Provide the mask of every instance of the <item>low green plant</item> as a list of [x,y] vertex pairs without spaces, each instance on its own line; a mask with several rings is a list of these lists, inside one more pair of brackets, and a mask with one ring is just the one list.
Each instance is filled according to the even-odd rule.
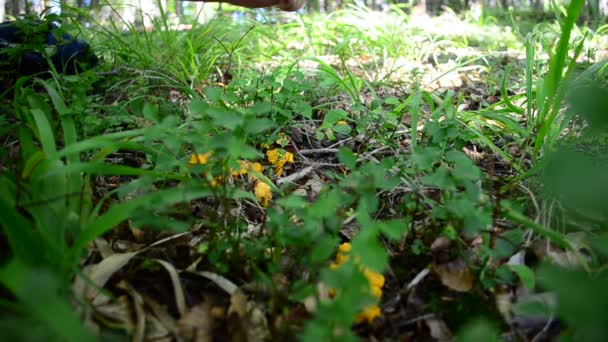
[[[381,80],[368,75],[402,57],[417,63],[436,62],[440,46],[502,49],[517,44],[473,33],[485,27],[471,18],[464,27],[471,31],[448,34],[411,25],[409,16],[397,10],[383,14],[353,8],[324,17],[320,22],[303,15],[294,23],[263,27],[215,20],[182,33],[170,29],[167,17],[157,19],[158,32],[139,32],[137,26],[127,25],[128,34],[119,32],[120,20],[95,37],[107,63],[104,68],[122,70],[117,75],[110,71],[104,79],[90,72],[76,77],[54,75],[53,79],[15,87],[14,117],[0,117],[8,126],[0,134],[20,149],[0,154],[3,159],[14,157],[0,177],[0,226],[11,250],[1,255],[0,282],[10,299],[1,299],[0,325],[17,338],[25,324],[47,327],[31,338],[86,340],[92,338],[68,303],[72,296],[68,284],[79,275],[88,244],[119,226],[184,231],[195,225],[202,227],[204,239],[195,249],[207,269],[264,284],[269,290],[268,315],[274,318],[303,303],[312,317],[287,327],[286,335],[296,333],[305,340],[357,340],[353,325],[363,311],[380,301],[370,290],[368,272],[387,273],[387,291],[399,291],[404,258],[420,269],[434,266],[431,242],[442,236],[453,244],[450,257],[463,259],[476,281],[470,293],[461,295],[453,306],[431,293],[428,309],[447,319],[462,313],[476,315],[477,310],[463,311],[459,299],[475,300],[481,294],[489,298],[496,287],[522,284],[533,290],[537,283],[554,290],[562,304],[557,311],[574,337],[602,340],[601,307],[588,316],[579,313],[595,299],[589,294],[579,304],[569,288],[577,286],[595,294],[604,284],[604,246],[591,243],[605,228],[604,192],[589,190],[597,180],[601,190],[605,176],[590,166],[604,165],[601,146],[590,155],[556,148],[569,141],[563,127],[581,117],[594,125],[582,135],[597,143],[606,125],[600,107],[587,106],[580,93],[604,97],[603,87],[589,92],[588,83],[603,84],[605,64],[599,64],[573,82],[576,57],[584,51],[582,39],[571,49],[574,24],[581,1],[573,1],[568,7],[561,31],[550,25],[528,37],[525,89],[512,96],[511,69],[505,68],[491,80],[503,99],[478,111],[459,111],[466,94],[427,91],[416,74],[401,83],[409,88],[384,96],[380,91],[398,66]],[[560,201],[570,229],[589,232],[590,258],[549,222],[530,219],[526,200],[513,191],[522,179],[496,176],[479,167],[465,150],[482,145],[502,158],[520,175],[542,169],[546,201]],[[577,256],[585,271],[562,272],[550,267],[534,271],[526,266],[503,264],[524,245],[526,228]],[[323,189],[302,194],[303,187],[283,178],[280,186],[271,185],[278,172],[263,152],[270,144],[282,152],[293,151],[296,161],[323,176]],[[498,314],[492,306],[486,322],[466,327],[463,316],[448,322],[463,340],[497,340]],[[314,147],[330,142],[327,164],[305,159],[288,133],[300,132],[304,144]],[[535,153],[531,168],[508,154],[502,139],[526,147],[525,138]],[[95,192],[96,177],[119,176],[119,186],[101,194]],[[332,262],[341,241],[351,241],[348,261]],[[274,198],[265,204],[251,189],[264,181]],[[559,37],[559,43],[551,53],[547,77],[538,51],[551,49]],[[453,71],[493,56],[459,58]],[[250,67],[256,62],[268,62],[273,55],[286,59],[277,67]],[[260,162],[268,172],[241,171],[243,163]],[[205,214],[194,218],[186,204],[205,204]],[[518,225],[497,234],[496,223],[504,218]],[[300,61],[317,63],[316,73],[298,69]],[[589,167],[585,170],[565,167],[572,158]],[[123,154],[138,155],[133,166],[119,160]],[[469,238],[481,238],[481,245],[467,252]],[[261,230],[254,240],[243,233],[253,226]],[[458,19],[453,14],[431,21],[440,24]],[[387,247],[400,247],[396,260],[390,257]],[[276,279],[294,275],[300,280],[283,283]],[[323,55],[335,54],[339,63],[328,63]],[[346,106],[331,98],[347,94]],[[256,214],[248,218],[240,214],[243,207]],[[344,227],[358,231],[352,238],[345,235]],[[569,111],[563,112],[563,100],[571,101]],[[371,62],[354,61],[359,56],[371,57]],[[525,114],[528,125],[522,129],[520,120]],[[382,15],[379,25],[369,17]]]

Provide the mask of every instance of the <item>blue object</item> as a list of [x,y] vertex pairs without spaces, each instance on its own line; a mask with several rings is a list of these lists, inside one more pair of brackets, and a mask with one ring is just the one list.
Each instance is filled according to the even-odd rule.
[[56,37],[60,27],[55,23],[51,23],[39,21],[13,21],[0,23],[0,68],[10,74],[31,75],[51,70],[47,60],[44,55],[46,49],[53,46],[55,51],[50,54],[50,59],[57,72],[69,74],[73,74],[95,66],[98,62],[98,58],[92,51],[89,44],[68,34]]

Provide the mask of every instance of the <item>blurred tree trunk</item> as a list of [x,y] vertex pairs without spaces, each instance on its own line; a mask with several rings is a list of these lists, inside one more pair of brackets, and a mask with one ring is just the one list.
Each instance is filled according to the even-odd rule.
[[6,4],[5,0],[0,0],[0,22],[2,22],[4,21],[5,11]]
[[587,0],[587,4],[589,15],[590,18],[595,21],[599,20],[600,16],[600,7],[599,0]]
[[183,15],[183,5],[182,1],[178,0],[175,0],[175,13],[177,17],[181,19]]
[[26,8],[26,4],[25,0],[12,0],[10,1],[11,3],[10,10],[9,14],[15,17],[25,14]]
[[[208,19],[207,13],[205,10],[206,3],[202,2],[194,2],[195,12],[197,16],[198,20],[199,23],[203,23],[207,21]],[[207,6],[209,5],[208,3]]]
[[335,11],[338,7],[338,1],[334,0],[326,0],[326,12],[330,13]]
[[308,13],[313,13],[311,12],[317,11],[319,10],[318,5],[318,1],[316,0],[308,0],[306,6]]
[[425,0],[426,5],[425,8],[427,13],[432,14],[437,14],[440,12],[443,1],[441,0]]

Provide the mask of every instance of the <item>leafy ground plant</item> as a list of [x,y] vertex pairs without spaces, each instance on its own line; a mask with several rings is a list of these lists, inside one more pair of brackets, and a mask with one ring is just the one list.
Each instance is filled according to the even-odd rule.
[[[161,18],[156,32],[143,32],[122,22],[94,23],[95,46],[105,61],[98,69],[75,76],[55,74],[18,80],[10,93],[1,98],[3,144],[0,183],[0,262],[0,324],[10,337],[35,339],[151,339],[328,340],[393,339],[477,340],[566,338],[604,341],[605,225],[605,153],[605,62],[583,67],[578,56],[589,56],[602,34],[575,27],[582,1],[572,1],[552,23],[536,26],[526,38],[494,23],[497,19],[449,13],[423,21],[396,8],[383,14],[351,7],[328,16],[296,16],[263,25],[246,19],[237,24],[221,17],[183,32],[171,29],[166,18]],[[488,31],[501,36],[488,40]]]

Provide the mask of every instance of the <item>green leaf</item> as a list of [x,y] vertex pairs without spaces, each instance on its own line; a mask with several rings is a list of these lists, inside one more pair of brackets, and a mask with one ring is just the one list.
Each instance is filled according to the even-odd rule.
[[9,200],[14,197],[7,193],[5,188],[0,191],[0,211],[3,215],[0,215],[0,222],[7,240],[11,249],[14,254],[20,261],[32,265],[41,264],[45,263],[44,252],[45,249],[40,240],[36,235],[34,228],[31,223],[16,210],[14,201]]
[[535,285],[535,277],[534,273],[530,268],[525,265],[520,264],[516,265],[510,265],[509,263],[508,267],[514,272],[518,275],[524,286],[528,288],[529,289],[534,289]]
[[338,158],[341,163],[347,168],[352,170],[356,168],[357,160],[357,155],[351,151],[351,150],[344,147],[341,147],[338,152]]
[[34,171],[42,162],[46,160],[46,157],[43,151],[38,151],[32,154],[31,154],[29,158],[25,161],[21,174],[22,179],[27,179],[31,176]]
[[289,299],[293,301],[300,302],[307,298],[316,295],[316,286],[301,280],[296,280],[292,287],[290,292]]
[[246,118],[244,126],[245,132],[248,134],[255,135],[260,134],[276,126],[275,122],[273,120],[261,118]]
[[390,97],[389,97],[384,100],[385,104],[390,105],[399,105],[401,103],[399,99],[393,96],[392,96]]
[[128,219],[135,210],[150,203],[155,203],[155,207],[159,209],[163,207],[169,206],[177,203],[186,202],[194,199],[201,198],[211,195],[211,191],[207,189],[198,189],[194,188],[189,191],[186,183],[183,188],[174,188],[140,196],[126,202],[113,206],[104,214],[96,218],[91,218],[83,228],[81,233],[73,243],[71,259],[75,261],[87,244],[113,228],[124,220]]
[[289,208],[293,209],[300,208],[304,208],[311,204],[304,198],[302,196],[294,195],[292,193],[292,195],[282,198],[277,201],[277,205],[278,204],[285,208]]
[[428,170],[432,169],[433,165],[439,161],[441,161],[442,151],[438,148],[433,147],[430,147],[419,150],[415,150],[412,156],[412,160],[417,167],[422,170]]
[[497,342],[501,341],[498,328],[492,324],[484,319],[480,319],[471,323],[467,323],[459,332],[456,341],[459,342],[473,342],[482,341],[493,342]]
[[459,151],[448,151],[446,154],[446,159],[449,161],[454,163],[454,166],[451,171],[452,175],[456,181],[462,182],[469,181],[477,181],[481,177],[481,173],[480,169],[476,166],[470,158],[463,153]]
[[315,217],[319,218],[323,218],[335,215],[340,205],[342,198],[341,194],[335,190],[323,193],[317,201],[308,207],[308,212]]
[[500,260],[512,256],[520,247],[523,241],[523,231],[520,229],[512,229],[501,234],[497,240],[494,249],[494,259]]
[[41,110],[37,108],[33,108],[30,110],[35,122],[39,139],[43,149],[46,155],[50,155],[56,151],[56,145],[52,127],[45,113]]
[[256,196],[249,191],[245,191],[240,189],[231,189],[226,197],[237,200],[242,199],[248,199],[252,201],[257,201],[257,200]]
[[367,267],[376,272],[382,272],[388,264],[388,254],[384,247],[379,243],[376,232],[370,227],[365,227],[352,241],[352,254],[358,259],[363,266]]
[[348,113],[346,111],[342,110],[331,110],[326,113],[322,125],[319,127],[322,129],[329,128],[333,126],[339,121],[344,119],[348,117]]
[[578,341],[608,341],[608,329],[606,329],[606,319],[608,315],[608,296],[606,292],[608,285],[608,276],[605,272],[592,276],[583,271],[543,265],[538,272],[538,279],[542,286],[555,292],[557,299],[558,317],[564,321],[570,330],[574,333],[573,340]]
[[263,101],[261,102],[257,102],[252,106],[250,108],[253,112],[254,113],[258,115],[269,114],[272,110],[272,104],[268,102]]
[[333,126],[332,130],[336,133],[342,134],[344,135],[348,135],[352,132],[352,128],[349,125],[345,124],[337,124]]
[[61,96],[52,84],[48,81],[41,82],[46,90],[52,102],[55,109],[60,117],[71,114],[71,112],[64,102]]
[[327,236],[321,236],[312,247],[311,256],[311,261],[315,263],[319,263],[327,261],[335,250],[335,247],[339,242],[338,238],[334,238]]
[[313,118],[312,117],[312,112],[313,110],[309,103],[304,102],[300,102],[293,107],[293,110],[297,113],[301,114],[304,118],[309,119]]
[[208,99],[213,102],[220,102],[221,98],[222,98],[223,92],[222,88],[216,87],[209,87],[204,90],[205,95]]
[[522,299],[516,303],[513,307],[513,313],[517,315],[533,317],[545,318],[549,318],[555,315],[554,300],[552,296],[549,297],[540,295],[538,296],[531,296],[531,297]]
[[144,118],[157,124],[160,120],[159,113],[159,108],[156,106],[148,102],[145,102],[143,108],[142,113]]
[[336,138],[332,130],[328,129],[324,131],[327,138],[327,140],[331,141],[335,141],[336,139]]
[[449,171],[443,164],[432,173],[423,177],[422,182],[426,185],[436,187],[442,189],[454,189],[453,181],[449,178]]
[[228,110],[217,108],[211,108],[208,112],[211,117],[216,124],[231,130],[235,129],[238,126],[242,124],[243,118],[241,114],[237,112],[232,110]]
[[[0,268],[0,280],[18,299],[24,310],[37,321],[43,323],[43,329],[53,333],[55,337],[50,337],[51,340],[74,341],[93,341],[93,337],[83,324],[70,305],[68,299],[60,295],[65,292],[63,285],[56,275],[45,269],[36,269],[21,263],[16,259]],[[27,330],[32,327],[22,327]]]
[[315,134],[315,138],[319,141],[322,141],[324,139],[324,135],[323,131],[319,130],[316,130]]
[[198,115],[207,115],[210,107],[208,103],[204,101],[200,100],[195,100],[191,102],[190,106],[190,110],[193,114]]
[[94,137],[80,141],[65,147],[60,151],[53,155],[48,156],[48,158],[60,158],[78,154],[82,152],[100,149],[103,149],[106,155],[119,149],[140,150],[157,153],[154,149],[139,143],[118,141],[122,139],[132,139],[143,134],[145,130],[133,130],[129,131],[119,132],[119,134],[107,134]]
[[396,220],[389,220],[391,221],[382,222],[378,224],[380,231],[386,235],[390,239],[394,241],[400,241],[403,237],[407,235],[410,229],[410,223],[404,220]]
[[[112,175],[135,176],[142,176],[144,175],[160,177],[167,176],[167,173],[158,172],[139,168],[120,165],[113,165],[100,162],[92,162],[88,163],[76,163],[60,167],[58,165],[47,170],[44,176],[52,176],[79,173],[86,173],[96,175]],[[60,159],[55,161],[60,162]]]

